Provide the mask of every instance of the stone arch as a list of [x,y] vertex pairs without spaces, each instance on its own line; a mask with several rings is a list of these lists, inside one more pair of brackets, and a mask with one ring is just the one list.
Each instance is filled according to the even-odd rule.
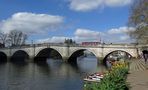
[[[57,59],[57,58],[61,58],[62,60],[62,56],[61,53],[57,50],[53,48],[42,48],[44,49],[40,49],[38,52],[38,54],[37,52],[34,59],[35,63],[36,61],[40,61],[43,60],[41,61],[45,60],[44,61],[48,58],[53,57]],[[54,56],[51,56],[51,52],[52,54]]]
[[0,51],[0,62],[6,62],[7,60],[7,55],[3,52]]
[[29,56],[27,52],[23,50],[18,50],[14,52],[10,59],[12,61],[14,61],[21,62],[26,60],[29,59]]
[[75,50],[69,55],[68,62],[72,62],[76,63],[76,60],[79,55],[80,57],[81,52],[85,51],[86,50],[92,53],[93,53],[93,54],[97,59],[97,57],[96,53],[89,49],[84,49],[86,48],[82,49],[77,49]]
[[74,53],[80,50],[86,51],[84,50],[86,50],[92,53],[97,57],[98,56],[96,52],[95,53],[96,48],[95,50],[88,48],[78,48],[80,49],[75,49],[70,52],[69,57]]
[[132,55],[126,51],[122,50],[115,50],[113,51],[112,51],[106,54],[103,60],[103,63],[106,64],[106,59],[107,61],[108,56],[115,52],[119,52],[117,51],[123,52],[127,55],[129,56],[127,58],[131,59],[132,57]]
[[35,54],[35,58],[42,50],[47,49],[51,49],[57,51],[62,57],[62,52],[58,49],[57,48],[45,47],[40,47],[42,48],[37,48]]
[[19,49],[16,48],[15,50],[15,48],[11,50],[11,52],[10,56],[12,56],[17,52],[19,51],[20,53],[21,51],[27,54],[28,56],[29,54],[29,58],[31,56],[32,52],[29,48],[17,48]]

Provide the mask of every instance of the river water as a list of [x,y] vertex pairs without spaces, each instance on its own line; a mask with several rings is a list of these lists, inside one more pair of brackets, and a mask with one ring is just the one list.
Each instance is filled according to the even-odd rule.
[[86,57],[79,60],[77,60],[77,65],[70,65],[72,64],[62,62],[62,60],[56,60],[48,59],[46,63],[10,63],[12,62],[2,63],[0,65],[0,90],[83,90],[83,84],[84,86],[83,78],[87,75],[92,73],[101,71],[105,71],[107,69],[102,65],[97,63],[97,59],[94,57]]

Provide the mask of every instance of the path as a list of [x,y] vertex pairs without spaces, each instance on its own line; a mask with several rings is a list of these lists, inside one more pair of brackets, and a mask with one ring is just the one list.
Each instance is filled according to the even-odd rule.
[[148,68],[147,70],[148,66],[148,62],[146,65],[145,62],[142,60],[133,60],[130,65],[130,69],[129,73],[130,73],[127,78],[127,82],[129,83],[131,88],[129,89],[132,90],[148,90]]

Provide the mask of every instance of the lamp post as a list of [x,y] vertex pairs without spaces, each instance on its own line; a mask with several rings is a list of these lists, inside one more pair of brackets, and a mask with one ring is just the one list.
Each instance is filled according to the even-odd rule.
[[33,47],[33,40],[31,40],[31,44]]

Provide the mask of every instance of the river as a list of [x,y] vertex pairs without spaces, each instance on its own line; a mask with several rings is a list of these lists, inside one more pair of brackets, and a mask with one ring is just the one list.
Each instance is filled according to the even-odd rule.
[[83,78],[87,75],[95,72],[107,70],[106,69],[103,65],[97,63],[97,59],[96,58],[91,56],[92,57],[86,57],[79,60],[77,60],[77,65],[72,65],[68,63],[66,63],[61,60],[56,60],[48,59],[46,63],[11,63],[13,62],[1,63],[0,66],[0,90],[83,90],[83,83],[84,85]]

